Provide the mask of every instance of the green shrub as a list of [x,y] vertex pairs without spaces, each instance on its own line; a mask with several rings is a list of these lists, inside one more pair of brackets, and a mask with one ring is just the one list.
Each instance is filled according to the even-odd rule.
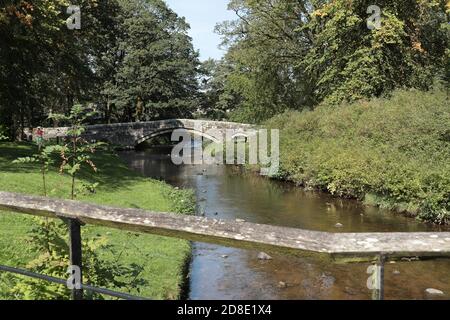
[[408,212],[421,219],[441,224],[450,222],[450,141],[449,137],[450,117],[450,109],[446,93],[439,90],[425,93],[417,91],[397,91],[388,99],[377,99],[339,106],[322,105],[313,111],[303,112],[290,111],[273,118],[268,122],[269,127],[281,129],[280,147],[281,176],[303,186],[318,188],[340,196],[357,198],[368,203]]

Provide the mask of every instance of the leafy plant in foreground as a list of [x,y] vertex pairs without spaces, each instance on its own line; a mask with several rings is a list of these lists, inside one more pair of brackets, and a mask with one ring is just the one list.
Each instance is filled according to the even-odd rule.
[[[95,152],[96,148],[104,144],[100,142],[90,143],[82,136],[85,131],[84,121],[96,113],[86,113],[82,105],[75,105],[72,109],[69,116],[58,114],[53,114],[48,117],[57,121],[66,121],[70,123],[70,127],[67,132],[68,140],[60,149],[60,154],[62,161],[60,168],[60,173],[67,172],[71,177],[71,200],[75,199],[76,193],[75,189],[76,183],[76,177],[83,165],[88,165],[95,173],[97,169],[91,158]],[[89,189],[96,187],[94,185],[86,187]]]
[[[91,157],[99,143],[88,143],[81,135],[86,131],[82,123],[92,114],[84,112],[82,106],[75,106],[69,116],[59,115],[51,115],[55,119],[69,121],[71,126],[68,132],[68,141],[63,145],[48,145],[41,149],[39,153],[30,156],[17,159],[13,163],[40,163],[43,180],[44,195],[47,194],[46,174],[54,161],[53,154],[59,153],[62,160],[60,167],[60,173],[67,172],[71,177],[71,198],[75,198],[75,181],[77,173],[82,169],[82,165],[86,164],[96,172],[97,168],[92,161]],[[67,227],[64,222],[45,218],[35,218],[35,223],[27,240],[31,252],[36,252],[38,256],[26,265],[27,269],[61,279],[68,278],[67,267],[70,263]],[[94,237],[83,238],[82,244],[83,252],[83,282],[98,287],[130,289],[136,287],[138,282],[142,285],[146,282],[138,278],[144,267],[135,264],[123,264],[116,260],[112,261],[103,259],[99,254],[100,251],[111,251],[113,256],[117,256],[112,246],[108,245],[106,237],[98,235]],[[8,282],[8,291],[1,296],[13,299],[54,299],[61,300],[70,298],[70,290],[65,286],[34,279],[24,278],[19,281],[16,277],[10,277],[4,280]],[[104,299],[102,295],[86,291],[85,299]],[[89,185],[83,182],[84,187],[91,190],[95,188],[97,184]],[[67,178],[61,177],[63,181]]]
[[[36,225],[32,230],[28,242],[32,251],[39,252],[39,256],[27,264],[27,268],[35,272],[66,280],[68,275],[66,266],[70,265],[67,229],[64,223],[56,220],[44,221],[44,219],[36,219]],[[108,261],[101,258],[97,252],[101,250],[112,250],[105,237],[97,236],[98,237],[83,240],[82,244],[83,250],[83,282],[98,287],[129,289],[135,287],[138,276],[143,268],[134,264],[124,265],[116,261]],[[21,281],[9,281],[14,284],[7,296],[11,298],[32,300],[41,299],[48,300],[52,299],[61,300],[69,299],[70,291],[66,286],[35,279],[25,278]],[[85,299],[104,299],[102,295],[87,291],[85,291]]]

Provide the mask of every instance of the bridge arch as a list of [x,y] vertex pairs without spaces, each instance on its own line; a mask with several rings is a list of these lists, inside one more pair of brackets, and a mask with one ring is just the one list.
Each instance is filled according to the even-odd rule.
[[165,128],[151,133],[140,138],[135,141],[135,146],[137,146],[142,143],[158,136],[164,135],[165,134],[174,132],[176,130],[183,130],[189,133],[204,137],[205,138],[215,143],[221,143],[222,141],[204,132],[196,130],[191,128],[181,127],[177,127],[173,128]]
[[[84,135],[86,139],[107,142],[118,148],[133,148],[145,141],[150,139],[173,131],[179,129],[183,129],[189,132],[203,137],[217,143],[222,142],[228,138],[225,135],[225,130],[231,130],[234,134],[233,139],[242,136],[252,135],[251,131],[255,129],[254,125],[220,121],[181,119],[171,119],[167,120],[163,120],[144,122],[123,123],[111,124],[102,124],[87,126]],[[44,128],[44,139],[61,138],[65,138],[70,128],[64,127],[58,128]],[[224,137],[216,137],[208,130],[220,130],[224,132]],[[32,130],[30,132],[31,137],[35,134]]]

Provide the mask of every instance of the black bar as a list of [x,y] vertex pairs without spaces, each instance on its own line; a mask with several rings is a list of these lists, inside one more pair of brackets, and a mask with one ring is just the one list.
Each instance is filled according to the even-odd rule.
[[[82,255],[81,232],[81,225],[79,221],[74,219],[68,219],[69,233],[69,240],[70,264],[73,266],[78,266],[80,271],[80,283],[82,286]],[[71,296],[73,300],[83,300],[83,289],[73,288]]]

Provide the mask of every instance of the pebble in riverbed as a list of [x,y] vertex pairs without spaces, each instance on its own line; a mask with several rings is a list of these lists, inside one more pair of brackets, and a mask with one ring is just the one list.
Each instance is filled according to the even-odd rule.
[[431,296],[440,296],[444,295],[444,292],[440,290],[432,288],[429,288],[425,290],[425,293]]
[[329,289],[335,284],[336,280],[333,276],[324,274],[320,275],[321,289]]
[[285,282],[281,281],[280,281],[277,286],[279,287],[277,288],[287,288],[287,284]]
[[258,255],[258,259],[261,260],[272,260],[273,258],[267,254],[263,252],[260,252]]

